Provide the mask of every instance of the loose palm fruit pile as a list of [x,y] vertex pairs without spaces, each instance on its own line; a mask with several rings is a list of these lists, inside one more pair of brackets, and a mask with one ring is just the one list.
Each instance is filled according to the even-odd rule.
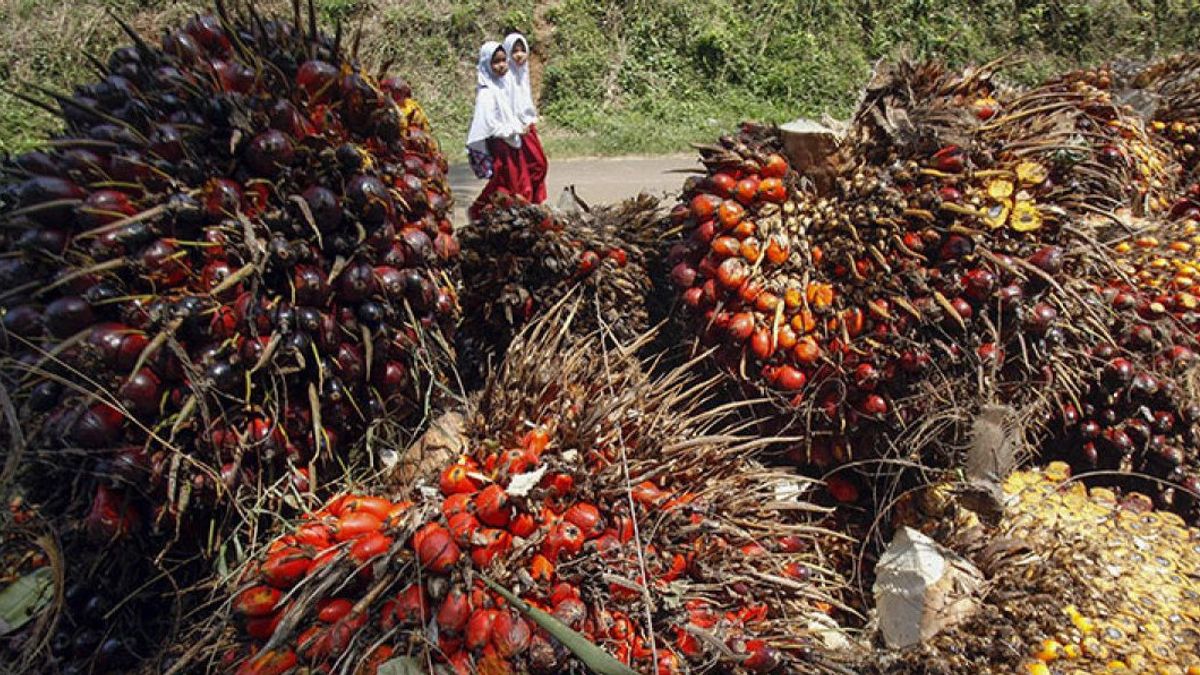
[[198,15],[151,44],[129,30],[132,43],[95,62],[99,78],[64,94],[31,86],[26,97],[59,113],[64,130],[35,151],[4,159],[0,167],[0,383],[11,398],[20,429],[5,428],[19,489],[61,536],[69,587],[83,600],[56,604],[55,636],[28,641],[22,651],[48,643],[57,668],[117,668],[108,651],[150,654],[189,597],[180,591],[211,572],[198,559],[236,556],[229,539],[254,537],[258,514],[331,494],[325,486],[363,451],[360,439],[372,425],[382,435],[421,416],[453,360],[445,346],[457,317],[447,164],[408,85],[399,78],[378,79],[361,68],[338,40],[316,32],[315,17],[295,23],[262,17],[244,3],[235,15],[218,3],[217,15]]
[[[989,574],[991,589],[979,613],[967,622],[880,665],[881,672],[956,673],[960,672],[1049,674],[1056,673],[1148,672],[1185,674],[1200,671],[1200,583],[1194,573],[1200,566],[1200,530],[1188,526],[1175,514],[1154,510],[1148,498],[1136,493],[1121,499],[1108,488],[1089,488],[1071,479],[1067,465],[1053,461],[1044,470],[1018,471],[1007,479],[1003,488],[1011,504],[1002,521],[993,529],[959,516],[950,539],[954,547],[968,554]],[[949,515],[939,514],[943,528]]]
[[565,214],[540,206],[501,200],[485,209],[480,218],[461,229],[463,289],[461,299],[464,316],[472,317],[458,331],[460,358],[468,380],[481,382],[487,362],[498,363],[520,328],[534,316],[550,308],[578,286],[583,287],[575,328],[587,333],[604,327],[617,341],[628,342],[641,335],[649,326],[648,298],[652,285],[647,269],[654,264],[658,203],[654,198],[645,195],[611,206],[600,207],[587,213]]
[[[990,66],[956,73],[935,64],[898,63],[878,71],[840,149],[829,162],[837,178],[828,194],[819,194],[788,164],[778,130],[748,125],[700,152],[708,175],[690,180],[671,217],[688,235],[670,250],[671,274],[702,344],[716,348],[715,359],[740,384],[773,397],[785,417],[808,438],[791,453],[796,462],[824,469],[847,461],[899,453],[928,465],[955,465],[947,433],[986,401],[1001,400],[1025,412],[1031,440],[1051,427],[1062,411],[1090,388],[1110,398],[1127,393],[1124,366],[1117,386],[1096,381],[1095,373],[1117,357],[1129,361],[1132,375],[1153,372],[1160,354],[1195,350],[1194,332],[1165,330],[1168,317],[1147,317],[1124,305],[1111,308],[1094,280],[1127,279],[1120,254],[1097,244],[1126,235],[1120,215],[1166,216],[1179,189],[1180,169],[1174,149],[1146,132],[1143,121],[1115,103],[1111,92],[1078,73],[1027,91],[1000,91],[992,83]],[[1192,421],[1183,414],[1191,399],[1177,388],[1157,386],[1123,415],[1164,409],[1180,420],[1163,433],[1171,446],[1188,447]],[[1138,354],[1120,337],[1157,318],[1172,341],[1155,340]],[[1142,471],[1154,449],[1136,444],[1112,449],[1118,470]],[[1180,483],[1196,476],[1197,454],[1186,449],[1171,480]],[[1166,492],[1159,499],[1184,512],[1193,505]]]
[[568,310],[558,310],[524,332],[467,413],[467,452],[397,499],[366,495],[340,496],[270,546],[231,595],[234,648],[216,650],[210,657],[245,673],[276,673],[296,665],[325,671],[360,662],[368,673],[386,659],[408,655],[429,672],[574,672],[583,667],[564,646],[483,584],[491,579],[578,632],[612,656],[641,672],[673,673],[734,666],[746,672],[825,671],[824,650],[813,626],[828,626],[829,615],[838,613],[840,582],[818,541],[817,514],[804,502],[812,481],[754,464],[744,453],[758,442],[729,432],[720,413],[701,410],[703,393],[680,369],[658,380],[647,377],[629,351],[608,351],[602,339],[572,337]]
[[423,413],[429,389],[448,361],[442,336],[456,320],[456,300],[450,270],[458,249],[451,231],[446,163],[407,84],[399,78],[377,79],[361,69],[337,42],[309,27],[256,16],[199,15],[152,46],[131,33],[136,44],[114,51],[102,65],[100,79],[63,95],[45,93],[59,104],[65,131],[40,150],[10,158],[0,169],[0,216],[4,221],[4,255],[0,264],[3,376],[19,410],[37,499],[84,499],[60,508],[112,510],[120,517],[96,520],[103,539],[183,518],[191,506],[209,504],[240,489],[292,485],[302,493],[318,487],[333,458],[345,455],[367,427],[382,420],[395,425]]

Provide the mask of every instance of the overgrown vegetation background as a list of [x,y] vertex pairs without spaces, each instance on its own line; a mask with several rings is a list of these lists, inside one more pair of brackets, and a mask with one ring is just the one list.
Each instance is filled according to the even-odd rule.
[[[1200,0],[555,0],[548,2],[525,0],[316,0],[328,29],[340,20],[348,35],[362,28],[360,58],[371,65],[392,61],[391,71],[408,76],[452,159],[462,160],[461,141],[472,109],[474,57],[481,42],[518,29],[531,37],[544,117],[543,132],[551,155],[654,153],[685,149],[689,141],[705,140],[745,118],[779,122],[802,115],[845,114],[852,106],[873,61],[905,50],[915,56],[940,56],[956,64],[1011,54],[1024,58],[1012,77],[1029,82],[1050,71],[1114,59],[1147,57],[1196,46],[1200,37]],[[0,0],[0,83],[19,90],[29,81],[61,90],[90,77],[85,51],[102,57],[124,39],[108,12],[124,16],[145,35],[153,36],[205,6],[208,0]],[[6,93],[0,93],[0,151],[20,151],[54,128],[50,117]],[[290,0],[257,0],[260,7],[290,15]]]

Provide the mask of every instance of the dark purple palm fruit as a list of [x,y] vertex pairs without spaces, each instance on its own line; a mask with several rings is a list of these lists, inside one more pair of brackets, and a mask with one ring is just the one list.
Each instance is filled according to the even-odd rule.
[[[280,485],[303,484],[305,492],[323,493],[371,426],[402,431],[433,404],[454,358],[445,348],[457,319],[455,255],[433,255],[431,242],[452,237],[446,163],[410,90],[381,85],[342,50],[339,41],[304,26],[255,15],[253,7],[220,5],[216,15],[197,16],[151,43],[130,32],[132,43],[102,60],[104,75],[50,101],[61,109],[63,132],[46,147],[3,160],[0,176],[0,381],[19,412],[32,461],[19,472],[23,489],[44,515],[70,529],[95,512],[104,516],[92,531],[110,533],[123,550],[152,558],[168,544],[185,556],[204,558],[225,548],[247,514],[289,508]],[[398,196],[410,187],[408,163],[422,166],[421,189],[438,197],[417,207]],[[396,365],[383,385],[372,368],[377,358]],[[120,511],[139,514],[125,521],[106,512],[119,501]],[[237,502],[256,505],[253,510],[230,508]],[[389,268],[381,285],[374,271]],[[77,551],[90,557],[103,546]]]

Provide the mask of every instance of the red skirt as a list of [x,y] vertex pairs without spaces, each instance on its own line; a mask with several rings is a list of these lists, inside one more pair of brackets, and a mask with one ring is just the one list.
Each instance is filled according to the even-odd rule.
[[521,151],[529,172],[533,203],[538,204],[545,202],[547,198],[546,178],[548,171],[548,162],[535,125],[530,125],[527,133],[522,136],[522,144]]
[[489,138],[487,142],[488,151],[492,158],[493,175],[469,210],[468,215],[473,220],[477,219],[481,210],[491,199],[494,194],[503,193],[521,196],[527,200],[532,200],[532,192],[529,169],[520,148],[514,148],[500,138]]

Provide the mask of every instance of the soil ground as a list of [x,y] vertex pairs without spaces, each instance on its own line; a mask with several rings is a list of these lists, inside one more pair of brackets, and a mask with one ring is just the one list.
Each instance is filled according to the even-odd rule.
[[[590,206],[615,202],[645,192],[659,197],[664,193],[678,193],[688,174],[679,172],[701,168],[697,156],[693,154],[648,157],[586,158],[559,160],[550,159],[547,183],[549,204],[556,204],[564,188],[574,184],[577,195]],[[455,200],[455,225],[460,226],[466,223],[466,210],[487,182],[475,178],[467,164],[455,164],[451,168],[449,177]]]

